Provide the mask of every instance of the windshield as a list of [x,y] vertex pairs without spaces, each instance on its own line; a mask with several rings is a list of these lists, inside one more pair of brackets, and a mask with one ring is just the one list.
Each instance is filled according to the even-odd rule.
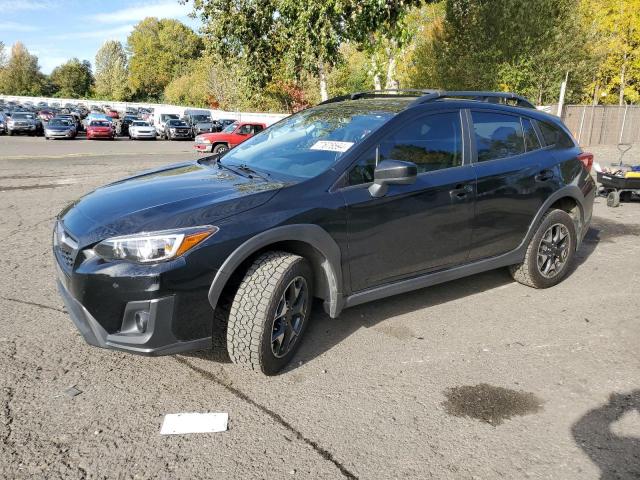
[[160,120],[162,121],[166,121],[170,119],[177,119],[180,117],[176,114],[161,114],[160,116]]
[[237,121],[236,123],[232,123],[226,126],[222,131],[224,133],[231,133],[235,130],[238,125]]
[[207,115],[193,115],[192,118],[194,122],[203,122],[210,123],[211,121],[211,117]]
[[70,126],[70,122],[66,120],[60,119],[53,119],[49,121],[48,125],[51,126]]
[[30,113],[14,113],[12,116],[12,118],[16,120],[20,120],[29,119],[29,120],[34,119],[34,115]]
[[150,126],[147,122],[139,121],[134,121],[132,125],[138,127],[150,127]]
[[168,125],[173,126],[187,126],[187,125],[184,121],[178,120],[170,120],[169,122],[168,120]]
[[104,121],[92,121],[90,125],[90,126],[101,127],[108,127],[111,125],[110,122]]
[[304,111],[287,118],[229,151],[222,159],[223,164],[251,167],[268,172],[273,172],[301,178],[311,178],[327,170],[346,152],[394,116],[394,101],[383,103],[375,102],[342,102]]

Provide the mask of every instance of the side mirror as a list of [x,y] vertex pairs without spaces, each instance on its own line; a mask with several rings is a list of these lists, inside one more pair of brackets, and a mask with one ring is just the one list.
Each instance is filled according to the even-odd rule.
[[388,190],[388,185],[397,184],[411,184],[415,183],[417,176],[417,167],[414,163],[410,162],[394,160],[383,160],[376,168],[374,172],[374,182],[369,188],[369,192],[371,196],[376,198],[385,196]]

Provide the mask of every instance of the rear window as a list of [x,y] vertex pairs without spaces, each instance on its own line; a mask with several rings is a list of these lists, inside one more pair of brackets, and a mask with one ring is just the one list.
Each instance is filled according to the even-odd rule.
[[571,148],[575,146],[573,140],[560,128],[548,122],[538,121],[538,125],[542,134],[544,141],[547,146],[553,146],[557,148]]
[[478,161],[481,162],[505,158],[525,153],[525,144],[522,126],[519,116],[489,112],[472,111],[472,117],[476,139]]

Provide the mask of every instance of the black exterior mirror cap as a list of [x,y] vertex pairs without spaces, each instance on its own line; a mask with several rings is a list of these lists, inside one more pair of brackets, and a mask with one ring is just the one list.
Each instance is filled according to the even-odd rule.
[[374,197],[383,197],[387,192],[389,184],[412,184],[416,181],[417,173],[417,165],[411,162],[395,160],[384,160],[378,164],[374,172],[374,182],[369,188],[370,194]]

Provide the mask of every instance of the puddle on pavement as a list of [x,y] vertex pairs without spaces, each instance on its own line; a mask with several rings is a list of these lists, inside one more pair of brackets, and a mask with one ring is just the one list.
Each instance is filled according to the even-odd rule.
[[461,417],[465,416],[477,419],[495,426],[500,425],[503,421],[516,416],[521,416],[538,412],[542,409],[542,401],[532,393],[497,387],[486,384],[479,384],[474,386],[461,386],[449,388],[444,392],[447,399],[443,404],[448,414]]

